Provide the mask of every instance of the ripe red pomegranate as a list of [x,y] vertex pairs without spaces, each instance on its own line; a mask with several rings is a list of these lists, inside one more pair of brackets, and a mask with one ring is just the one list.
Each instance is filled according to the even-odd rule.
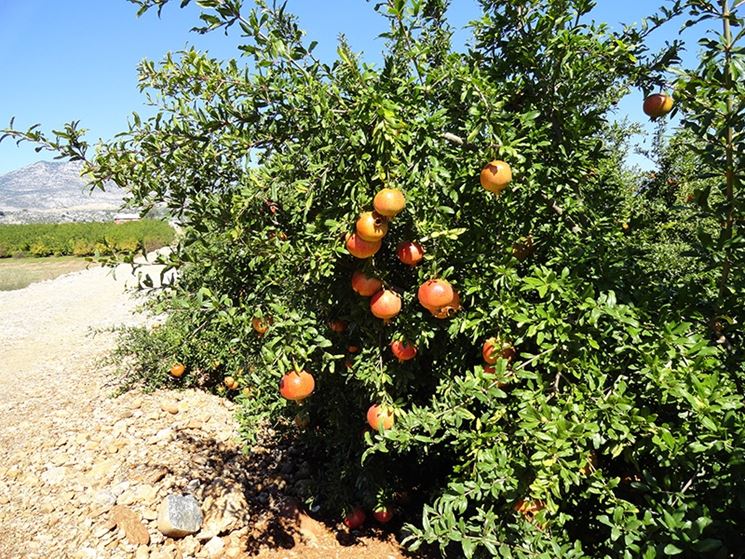
[[382,283],[379,279],[367,276],[364,272],[358,270],[353,273],[352,280],[352,287],[355,292],[362,296],[367,297],[372,296],[381,289]]
[[512,180],[512,171],[510,165],[503,161],[499,160],[494,160],[487,164],[482,170],[480,174],[480,180],[482,187],[491,192],[498,194],[507,187]]
[[399,314],[402,305],[400,297],[394,292],[386,289],[382,289],[373,296],[370,302],[370,308],[373,315],[379,318],[387,320],[393,318]]
[[449,305],[452,301],[454,297],[454,291],[450,283],[445,280],[439,279],[430,279],[419,287],[418,292],[418,299],[421,305],[431,311]]
[[379,523],[384,524],[388,523],[393,517],[393,511],[385,505],[380,507],[376,508],[373,514],[374,517]]
[[405,264],[411,266],[415,266],[423,260],[424,252],[422,245],[415,241],[404,241],[399,244],[396,251],[396,254],[400,261]]
[[392,352],[397,359],[402,362],[412,359],[417,355],[417,349],[415,345],[404,342],[397,340],[391,341],[390,347]]
[[308,397],[313,391],[315,387],[314,377],[306,371],[290,371],[284,375],[280,381],[280,393],[285,399],[296,401],[300,401]]
[[364,259],[373,256],[381,247],[383,243],[379,240],[374,242],[370,242],[363,239],[355,233],[348,235],[346,243],[346,248],[351,255],[357,258]]
[[400,190],[387,188],[384,188],[377,193],[374,199],[373,204],[376,212],[387,217],[393,217],[399,213],[405,206],[405,199],[403,194]]
[[359,506],[351,510],[347,515],[344,520],[344,524],[349,528],[353,530],[358,528],[362,526],[366,519],[366,515],[363,509]]
[[394,419],[393,410],[383,407],[378,404],[372,404],[368,410],[367,415],[367,421],[371,428],[380,431],[382,428],[387,430],[393,427]]

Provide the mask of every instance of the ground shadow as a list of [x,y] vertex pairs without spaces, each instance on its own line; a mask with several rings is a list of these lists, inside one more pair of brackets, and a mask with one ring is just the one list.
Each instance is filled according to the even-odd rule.
[[[299,496],[304,485],[311,483],[311,467],[300,445],[289,436],[282,437],[279,433],[267,431],[249,453],[242,453],[231,443],[220,442],[200,429],[183,428],[175,432],[175,442],[187,448],[191,461],[176,466],[148,465],[153,477],[169,475],[178,480],[174,490],[194,494],[204,503],[205,491],[223,488],[242,492],[243,498],[240,508],[233,503],[222,504],[232,507],[230,514],[236,518],[236,526],[248,528],[241,540],[241,546],[246,555],[253,556],[264,550],[288,550],[301,547],[306,558],[306,548],[323,549],[333,546],[378,545],[391,545],[392,532],[373,527],[351,532],[340,526],[337,519],[328,519],[301,508]],[[354,550],[354,557],[365,558],[368,554]]]

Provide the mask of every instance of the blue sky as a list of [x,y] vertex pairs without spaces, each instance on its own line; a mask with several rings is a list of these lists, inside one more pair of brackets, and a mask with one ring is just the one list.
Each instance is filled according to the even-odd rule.
[[[198,9],[194,6],[181,11],[175,2],[165,8],[161,20],[151,12],[137,19],[135,6],[124,0],[0,0],[0,127],[5,127],[12,116],[16,116],[16,126],[23,127],[39,122],[45,130],[61,127],[68,120],[80,120],[82,126],[90,130],[89,140],[107,139],[126,128],[127,118],[134,111],[144,111],[143,98],[137,90],[136,65],[144,58],[159,60],[166,52],[192,45],[220,58],[237,57],[236,37],[226,37],[220,32],[203,36],[188,32],[197,20]],[[364,0],[288,0],[288,8],[298,15],[309,39],[319,41],[316,53],[326,60],[334,59],[337,36],[343,32],[355,50],[365,52],[369,60],[376,60],[383,43],[376,36],[385,29],[385,21],[373,12],[371,3]],[[622,22],[637,22],[665,0],[599,0],[595,18],[618,28]],[[0,146],[0,175],[40,159],[52,159],[50,154],[36,154],[31,146],[17,148],[14,143],[3,142]],[[469,34],[463,27],[478,14],[475,0],[453,0],[450,14],[453,25],[460,29],[455,38],[462,43]],[[647,121],[641,111],[641,92],[629,96],[621,105],[619,113],[639,121]],[[652,47],[677,37],[677,26],[669,27],[656,35]],[[686,63],[693,63],[695,44],[686,57]]]

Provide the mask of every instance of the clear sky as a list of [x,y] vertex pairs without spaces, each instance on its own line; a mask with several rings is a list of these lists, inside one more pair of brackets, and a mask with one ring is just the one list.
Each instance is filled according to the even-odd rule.
[[[0,128],[5,127],[12,116],[16,116],[16,127],[24,127],[39,122],[45,130],[61,127],[67,121],[80,120],[82,126],[90,130],[89,140],[107,139],[126,128],[128,115],[133,111],[143,111],[143,99],[137,90],[136,65],[144,58],[159,60],[165,53],[192,45],[220,58],[236,57],[237,29],[230,38],[219,32],[202,36],[188,31],[197,21],[198,10],[195,6],[181,11],[176,1],[165,8],[161,20],[152,12],[137,19],[136,7],[125,0],[0,0]],[[326,60],[334,60],[337,35],[344,32],[355,50],[365,52],[369,60],[377,60],[382,43],[377,37],[386,24],[366,0],[288,0],[288,8],[298,15],[309,40],[319,41],[316,53]],[[637,22],[666,0],[599,0],[595,19],[607,22],[617,29],[622,23]],[[38,154],[28,145],[19,148],[7,141],[0,145],[0,175],[40,159],[52,159],[50,154]],[[452,0],[451,23],[459,29],[455,40],[462,43],[469,37],[465,25],[478,14],[475,0]],[[641,111],[641,93],[634,93],[621,104],[620,113],[640,122],[646,120]],[[669,26],[655,36],[652,47],[677,37],[677,26]],[[687,64],[693,61],[695,45],[686,57]]]

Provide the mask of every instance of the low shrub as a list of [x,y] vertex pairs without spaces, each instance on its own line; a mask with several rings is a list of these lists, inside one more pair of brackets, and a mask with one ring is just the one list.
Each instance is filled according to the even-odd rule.
[[68,255],[83,256],[107,256],[117,253],[131,255],[143,249],[150,251],[172,244],[174,237],[174,231],[167,223],[157,220],[146,219],[122,224],[95,222],[47,224],[0,225],[0,257],[26,253],[32,256]]

